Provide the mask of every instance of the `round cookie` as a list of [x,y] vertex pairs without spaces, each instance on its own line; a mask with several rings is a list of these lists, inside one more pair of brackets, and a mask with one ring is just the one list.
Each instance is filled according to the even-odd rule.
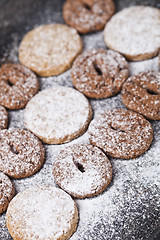
[[63,17],[66,23],[67,24],[73,27],[78,31],[81,33],[87,33],[93,31],[97,31],[103,29],[106,23],[111,17],[114,14],[115,10],[115,6],[113,1],[111,0],[67,0],[64,5],[63,8]]
[[22,129],[11,129],[13,128],[6,130],[1,130],[0,133],[0,170],[7,174],[8,175],[14,178],[20,178],[27,177],[33,174],[39,170],[44,162],[45,154],[43,146],[39,139],[30,132],[26,130]]
[[74,145],[66,148],[60,152],[58,156],[53,165],[53,174],[55,178],[56,182],[60,187],[71,195],[75,197],[80,198],[91,197],[97,195],[103,191],[107,186],[110,182],[112,177],[112,169],[110,161],[102,151],[96,147],[91,145],[77,144],[79,145]]
[[122,90],[121,94],[123,102],[124,105],[128,108],[132,110],[141,114],[147,118],[153,120],[160,120],[160,73],[158,72],[152,71],[149,71],[145,72],[141,72],[136,75],[131,76],[124,84]]
[[145,152],[149,147],[152,141],[153,137],[153,131],[150,123],[141,115],[131,111],[123,109],[115,109],[102,114],[97,118],[92,121],[89,127],[89,139],[91,144],[95,145],[103,150],[108,155],[116,158],[129,159],[137,157]]
[[123,54],[128,60],[139,61],[151,58],[157,55],[159,51],[160,47],[160,9],[147,6],[131,6],[133,7],[126,8],[119,12],[114,15],[111,19],[106,25],[104,32],[104,39],[108,47]]
[[50,144],[59,144],[63,143],[68,142],[84,133],[87,128],[92,116],[92,112],[91,107],[88,101],[84,95],[72,88],[68,87],[59,86],[55,86],[55,87],[41,91],[27,104],[24,116],[24,120],[26,128],[33,132],[36,135],[44,142]]
[[19,60],[22,65],[26,66],[35,72],[40,76],[44,76],[45,77],[59,74],[65,71],[71,67],[72,63],[75,58],[82,50],[82,43],[81,39],[76,30],[67,26],[63,24],[50,24],[46,25],[42,25],[33,29],[26,34],[20,44],[19,51]]
[[36,186],[26,189],[25,191],[21,192],[14,197],[10,203],[7,211],[6,218],[7,227],[10,233],[14,240],[24,239],[27,240],[36,240],[34,239],[42,240],[46,239],[55,240],[66,240],[76,231],[78,219],[78,211],[75,203],[69,195],[63,191],[52,186]]
[[9,203],[13,197],[15,193],[15,190],[13,186],[11,181],[10,180],[5,174],[0,171],[0,214],[6,210],[8,206]]
[[8,114],[6,110],[3,106],[0,105],[0,130],[1,130],[5,128],[7,128],[8,122]]
[[37,78],[35,74],[25,67],[22,66],[18,64],[3,64],[0,68],[0,104],[4,106],[9,109],[20,109],[24,108],[28,101],[38,92],[39,88],[39,83]]
[[118,93],[121,89],[122,85],[129,75],[128,64],[124,57],[118,53],[111,50],[99,49],[93,49],[83,53],[77,57],[73,64],[71,72],[71,76],[73,84],[80,92],[84,93],[87,97],[96,98],[104,98],[112,96]]

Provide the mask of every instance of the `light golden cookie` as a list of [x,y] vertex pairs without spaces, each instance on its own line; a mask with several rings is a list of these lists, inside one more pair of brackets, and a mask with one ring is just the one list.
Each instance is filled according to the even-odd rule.
[[160,47],[160,10],[157,8],[142,6],[132,6],[121,11],[114,15],[111,19],[106,25],[104,32],[104,39],[108,47],[123,54],[127,59],[135,61],[139,61],[151,58],[157,55],[159,51]]
[[76,30],[63,24],[47,24],[49,25],[44,25],[37,27],[26,34],[23,39],[20,45],[19,50],[19,60],[22,65],[26,66],[41,76],[48,76],[57,75],[65,71],[71,67],[72,63],[75,58],[82,50],[82,43],[81,39]]
[[5,174],[0,171],[0,214],[6,210],[8,206],[9,203],[13,197],[15,193],[15,190],[13,186],[11,181],[10,180]]
[[41,91],[28,103],[25,110],[24,119],[25,124],[26,128],[33,132],[37,136],[44,142],[50,144],[58,144],[68,142],[84,133],[87,128],[92,116],[92,112],[91,107],[87,99],[83,94],[72,88],[60,86],[55,86],[55,87]]
[[75,203],[69,195],[63,191],[59,189],[52,186],[35,186],[27,189],[14,197],[10,203],[7,211],[6,218],[7,226],[10,233],[14,240],[23,240],[21,239],[30,240],[36,240],[34,239],[43,240],[66,240],[76,231],[78,219],[78,211]]
[[60,152],[57,158],[54,162],[53,167],[53,174],[58,185],[72,196],[79,198],[91,197],[99,194],[104,191],[104,190],[110,182],[112,177],[112,169],[111,164],[109,160],[103,152],[98,148],[94,146],[87,144],[88,145],[82,144],[77,144],[66,148]]

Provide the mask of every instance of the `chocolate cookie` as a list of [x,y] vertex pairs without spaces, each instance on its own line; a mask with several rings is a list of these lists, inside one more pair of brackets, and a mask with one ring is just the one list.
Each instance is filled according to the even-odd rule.
[[27,33],[24,37],[20,44],[19,51],[19,60],[21,64],[29,68],[41,76],[47,77],[48,76],[57,75],[65,71],[71,67],[72,63],[75,58],[82,50],[82,43],[81,39],[76,30],[63,24],[49,24],[47,25],[43,25],[35,28]]
[[91,144],[95,145],[103,150],[107,155],[117,158],[129,159],[137,157],[145,152],[149,147],[152,141],[153,137],[153,131],[150,123],[142,116],[132,111],[127,110],[123,109],[117,109],[107,112],[103,113],[97,118],[92,121],[89,127],[89,139]]
[[71,75],[72,80],[73,84],[80,92],[84,93],[87,97],[96,98],[104,98],[112,96],[118,93],[121,89],[122,85],[129,75],[128,64],[124,57],[118,53],[111,50],[99,49],[93,49],[83,53],[79,56],[77,58],[72,66]]
[[33,174],[38,171],[41,167],[44,161],[45,156],[44,149],[42,144],[38,138],[28,131],[23,129],[10,129],[6,130],[6,129],[0,131],[0,170],[7,174],[8,175],[15,178],[21,178],[29,176]]
[[75,197],[80,198],[91,197],[97,195],[103,191],[111,181],[112,173],[112,168],[110,162],[106,156],[101,150],[94,146],[90,145],[78,144],[80,145],[75,145],[66,148],[60,152],[58,156],[53,165],[53,174],[57,183],[60,187],[71,195]]
[[78,219],[78,211],[75,203],[71,197],[68,194],[61,190],[52,186],[36,186],[27,189],[21,192],[14,197],[10,203],[7,212],[6,217],[6,221],[8,229],[13,239],[17,240],[21,239],[30,240],[36,240],[34,239],[43,240],[66,240],[76,231]]
[[139,61],[151,58],[157,55],[160,49],[160,10],[157,8],[146,6],[131,6],[133,7],[126,8],[119,12],[114,15],[111,20],[107,22],[104,32],[104,39],[108,47],[124,55],[128,60]]
[[7,128],[8,122],[8,114],[6,110],[3,106],[0,105],[0,130],[1,130],[5,128]]
[[71,87],[56,86],[49,89],[44,90],[40,92],[35,96],[31,100],[27,105],[25,110],[24,119],[25,124],[26,128],[33,132],[37,136],[44,142],[50,144],[59,144],[68,142],[81,135],[85,132],[91,120],[92,116],[92,110],[90,104],[85,96]]
[[63,16],[66,23],[71,26],[78,30],[81,33],[87,33],[93,31],[97,31],[103,29],[106,23],[111,17],[114,14],[115,10],[115,6],[113,1],[111,0],[67,0],[64,5],[63,8]]
[[15,193],[15,190],[13,186],[11,181],[10,180],[5,174],[0,171],[0,214],[6,210],[8,206],[9,203],[13,197]]
[[38,92],[39,86],[38,80],[35,74],[28,69],[18,64],[3,64],[0,69],[0,104],[4,106],[9,109],[20,109],[24,108],[28,101]]
[[149,71],[145,72],[142,72],[132,76],[127,80],[123,86],[121,94],[123,102],[124,105],[128,108],[132,110],[141,114],[147,118],[153,120],[160,120],[160,73],[153,71]]

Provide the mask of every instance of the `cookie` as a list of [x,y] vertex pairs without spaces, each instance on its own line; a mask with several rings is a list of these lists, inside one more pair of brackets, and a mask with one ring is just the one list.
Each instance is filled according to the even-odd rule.
[[28,129],[40,138],[44,142],[50,144],[59,144],[71,141],[73,139],[83,134],[86,130],[90,121],[92,116],[92,112],[91,107],[88,101],[84,95],[72,88],[68,87],[59,86],[55,86],[55,87],[41,91],[35,96],[32,99],[27,105],[25,110],[24,119],[25,125],[27,129]]
[[94,98],[106,98],[114,95],[118,93],[121,89],[122,85],[129,75],[128,64],[124,57],[118,53],[111,50],[99,49],[93,49],[83,53],[79,56],[77,58],[74,62],[71,72],[71,76],[73,84],[80,92],[84,93],[87,97]]
[[8,229],[13,239],[17,240],[22,239],[29,240],[33,240],[37,239],[42,240],[46,239],[55,240],[66,240],[76,231],[78,219],[78,211],[75,203],[69,195],[63,191],[52,186],[37,186],[26,189],[25,191],[21,192],[14,197],[10,203],[7,212],[6,217],[6,221]]
[[146,72],[141,72],[136,75],[134,75],[129,78],[128,79],[123,86],[121,94],[123,102],[123,103],[127,108],[132,110],[141,114],[147,118],[153,120],[160,120],[160,73],[158,72],[152,71],[148,71]]
[[157,55],[160,49],[160,9],[147,6],[131,6],[133,7],[126,8],[119,12],[114,15],[111,19],[106,25],[104,32],[104,39],[108,47],[124,55],[128,60],[139,61],[151,58]]
[[4,212],[7,208],[9,203],[13,197],[15,193],[15,190],[13,186],[11,181],[10,180],[5,174],[0,171],[0,214]]
[[29,68],[33,71],[40,76],[44,76],[45,77],[59,74],[65,71],[70,68],[74,59],[82,50],[82,43],[81,39],[76,30],[67,26],[63,24],[50,24],[46,25],[43,25],[35,28],[27,33],[24,37],[20,44],[19,51],[19,60],[21,64]]
[[86,33],[103,29],[106,23],[111,17],[114,14],[115,10],[115,6],[113,1],[111,0],[67,0],[64,5],[63,8],[63,17],[66,23],[70,26],[74,27],[78,31],[81,33]]
[[64,190],[74,197],[81,198],[92,197],[99,194],[104,191],[104,190],[110,182],[112,177],[112,169],[110,161],[102,151],[96,147],[91,145],[77,144],[79,145],[73,145],[62,150],[59,154],[53,165],[53,174],[57,184]]
[[39,83],[37,78],[35,74],[28,69],[18,64],[3,64],[0,69],[0,104],[4,106],[9,109],[20,109],[24,108],[28,101],[38,92],[39,88]]
[[0,105],[0,130],[1,130],[5,128],[7,128],[8,122],[8,114],[6,110],[3,106]]
[[28,131],[23,129],[11,129],[13,128],[6,130],[1,130],[0,133],[0,170],[7,174],[8,175],[14,178],[22,178],[30,176],[36,172],[40,169],[44,161],[45,156],[44,149],[42,144],[38,138]]
[[116,158],[129,159],[137,157],[145,152],[149,147],[152,141],[153,137],[153,131],[150,123],[144,117],[139,114],[132,111],[127,110],[123,109],[114,109],[116,110],[111,110],[102,114],[98,117],[92,121],[89,127],[89,139],[91,144],[95,145],[100,148],[108,155]]

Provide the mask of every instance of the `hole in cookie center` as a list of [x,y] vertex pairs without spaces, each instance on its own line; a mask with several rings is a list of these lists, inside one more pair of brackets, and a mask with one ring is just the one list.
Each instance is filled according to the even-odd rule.
[[149,89],[146,89],[147,92],[151,95],[157,95],[159,94]]
[[117,128],[119,127],[114,127],[111,125],[110,124],[111,129],[117,131],[126,132],[124,130]]
[[16,149],[12,144],[9,144],[11,152],[17,155],[18,153],[19,155],[19,153]]
[[88,4],[84,3],[83,5],[86,9],[90,11],[91,9],[91,8]]
[[96,63],[93,63],[93,66],[98,75],[101,76],[103,75],[101,70],[97,65]]
[[12,87],[14,84],[11,83],[9,79],[8,82],[7,80],[8,85]]
[[83,165],[79,163],[74,160],[73,161],[78,170],[83,173],[85,172]]

